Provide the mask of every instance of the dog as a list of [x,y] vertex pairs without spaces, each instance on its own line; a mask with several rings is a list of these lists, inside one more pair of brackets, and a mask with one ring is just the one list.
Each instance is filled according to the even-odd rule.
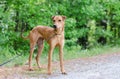
[[64,69],[63,55],[64,39],[64,29],[66,16],[65,16],[55,15],[57,16],[52,16],[53,25],[53,29],[52,27],[44,26],[37,26],[32,29],[27,37],[24,37],[21,32],[21,37],[25,39],[29,39],[30,41],[30,48],[29,63],[29,70],[33,70],[31,65],[32,59],[32,55],[34,51],[34,48],[37,43],[38,47],[38,52],[36,57],[36,61],[39,68],[41,68],[40,64],[38,63],[40,62],[39,59],[40,56],[42,52],[43,46],[44,48],[43,43],[45,39],[49,45],[48,60],[48,74],[50,75],[52,72],[52,66],[51,68],[52,60],[52,56],[54,48],[57,47],[59,48],[59,54],[60,62],[60,66],[62,74],[66,74],[65,70]]

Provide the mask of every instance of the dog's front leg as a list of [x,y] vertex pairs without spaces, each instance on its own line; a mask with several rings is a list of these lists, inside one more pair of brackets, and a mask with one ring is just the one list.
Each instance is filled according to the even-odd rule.
[[59,52],[60,64],[62,74],[66,74],[65,70],[64,69],[63,55],[63,47],[64,46],[60,45],[59,50]]
[[48,54],[48,75],[51,75],[52,71],[52,66],[51,68],[52,62],[52,56],[54,48],[54,46],[50,46]]

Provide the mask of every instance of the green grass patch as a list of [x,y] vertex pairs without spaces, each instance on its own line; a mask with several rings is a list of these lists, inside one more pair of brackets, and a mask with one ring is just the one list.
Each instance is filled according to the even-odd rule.
[[97,46],[99,47],[95,47],[90,49],[80,50],[82,49],[75,47],[77,48],[74,47],[68,50],[69,49],[65,50],[64,56],[66,57],[64,57],[65,59],[65,60],[78,58],[85,57],[90,57],[102,54],[113,53],[120,52],[120,46]]
[[[99,46],[89,49],[81,50],[81,47],[77,46],[72,46],[74,47],[65,47],[64,50],[64,60],[68,60],[73,59],[85,57],[90,57],[102,54],[111,53],[115,53],[120,51],[120,46]],[[23,65],[28,62],[29,53],[27,54],[22,54],[22,56],[19,56],[10,62],[4,65],[5,66],[9,67],[14,66],[18,66]],[[0,47],[0,64],[2,64],[2,63],[7,61],[16,56],[17,56],[17,54],[13,52],[12,54],[8,49],[8,48],[1,49]],[[43,64],[47,64],[48,60],[48,50],[45,49],[40,57],[40,63]],[[52,58],[53,62],[57,62],[59,59],[59,52],[58,48],[56,48],[53,53],[53,54]],[[33,66],[37,66],[36,64],[35,57],[37,53],[37,51],[35,51],[33,55],[33,60],[32,62]]]
[[0,48],[0,65],[3,61],[7,61],[7,59],[11,58],[13,54],[9,52],[8,46],[7,48]]
[[[8,47],[5,48],[0,47],[0,65],[6,62],[8,62],[7,64],[4,64],[4,66],[19,66],[19,65],[22,65],[25,61],[27,59],[27,55],[24,56],[24,55],[18,56],[18,54],[13,49],[10,50]],[[12,60],[11,62],[10,60]],[[16,57],[16,58],[15,57]],[[15,59],[14,58],[15,58]],[[10,62],[9,62],[10,61]]]

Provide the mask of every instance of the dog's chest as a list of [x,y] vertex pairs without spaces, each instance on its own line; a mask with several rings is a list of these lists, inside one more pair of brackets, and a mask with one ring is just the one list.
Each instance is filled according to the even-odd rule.
[[61,35],[57,35],[56,37],[58,42],[61,42],[63,38],[63,36]]

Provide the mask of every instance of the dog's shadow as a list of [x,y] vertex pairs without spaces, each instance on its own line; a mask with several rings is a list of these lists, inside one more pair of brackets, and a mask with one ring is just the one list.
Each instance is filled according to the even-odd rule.
[[[47,72],[47,68],[43,68],[43,67],[39,69],[40,68],[35,67],[34,66],[32,71],[31,71],[26,67],[27,68],[23,68],[22,76],[23,75],[27,77],[28,77],[32,78],[30,77],[37,78],[45,78],[59,76],[61,74],[59,73],[55,73],[54,74],[54,71],[52,75],[48,75]],[[52,69],[55,70],[57,69]]]

